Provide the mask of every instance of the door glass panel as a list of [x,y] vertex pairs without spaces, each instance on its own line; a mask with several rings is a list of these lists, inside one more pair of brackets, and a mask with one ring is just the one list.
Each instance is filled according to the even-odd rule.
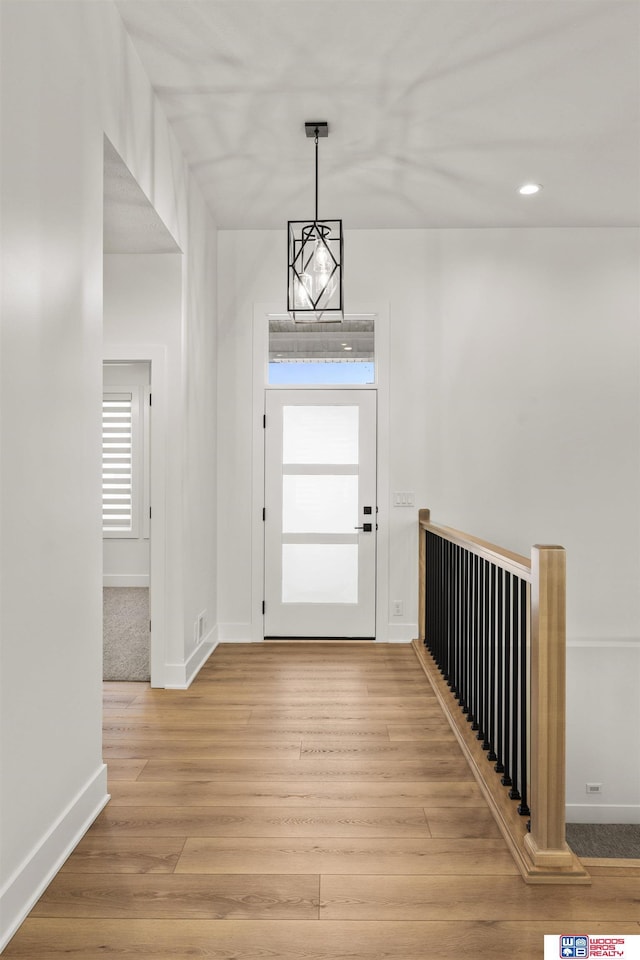
[[353,533],[358,521],[358,475],[284,475],[283,480],[283,533]]
[[282,544],[282,603],[305,603],[356,604],[358,600],[358,544]]
[[283,406],[283,464],[358,464],[359,410],[357,406],[335,405],[296,406]]

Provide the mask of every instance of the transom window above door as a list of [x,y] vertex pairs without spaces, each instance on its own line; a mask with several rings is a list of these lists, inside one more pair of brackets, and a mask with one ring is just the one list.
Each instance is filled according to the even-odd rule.
[[373,314],[346,315],[344,321],[338,324],[330,323],[295,324],[287,315],[269,315],[269,366],[268,385],[290,385],[299,386],[322,385],[363,385],[375,383],[375,318]]

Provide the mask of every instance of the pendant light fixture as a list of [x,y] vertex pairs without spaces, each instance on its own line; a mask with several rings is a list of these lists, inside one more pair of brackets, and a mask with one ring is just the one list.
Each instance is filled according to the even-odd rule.
[[343,318],[343,236],[341,220],[318,220],[318,140],[328,136],[328,122],[306,122],[305,126],[306,136],[315,140],[315,218],[311,221],[288,221],[288,284],[287,309],[295,323],[330,322],[341,322]]

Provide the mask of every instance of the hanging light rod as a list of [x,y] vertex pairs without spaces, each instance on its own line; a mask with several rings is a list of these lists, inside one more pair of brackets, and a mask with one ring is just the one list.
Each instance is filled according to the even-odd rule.
[[307,138],[313,138],[315,142],[315,221],[318,222],[318,139],[321,137],[328,138],[328,123],[325,121],[317,121],[315,122],[305,122],[305,130]]
[[288,260],[287,305],[291,318],[297,323],[330,322],[341,322],[343,318],[343,281],[342,277],[343,243],[342,220],[320,220],[318,213],[318,139],[328,137],[329,126],[327,121],[306,121],[305,126],[306,136],[315,140],[315,208],[314,221],[288,221]]

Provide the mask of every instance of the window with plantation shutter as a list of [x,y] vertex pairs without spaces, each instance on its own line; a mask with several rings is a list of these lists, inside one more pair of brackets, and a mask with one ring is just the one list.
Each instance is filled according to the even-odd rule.
[[105,392],[103,396],[103,419],[102,442],[103,451],[102,470],[102,513],[103,535],[115,537],[137,537],[137,514],[135,498],[136,458],[137,397],[133,391],[116,392]]

